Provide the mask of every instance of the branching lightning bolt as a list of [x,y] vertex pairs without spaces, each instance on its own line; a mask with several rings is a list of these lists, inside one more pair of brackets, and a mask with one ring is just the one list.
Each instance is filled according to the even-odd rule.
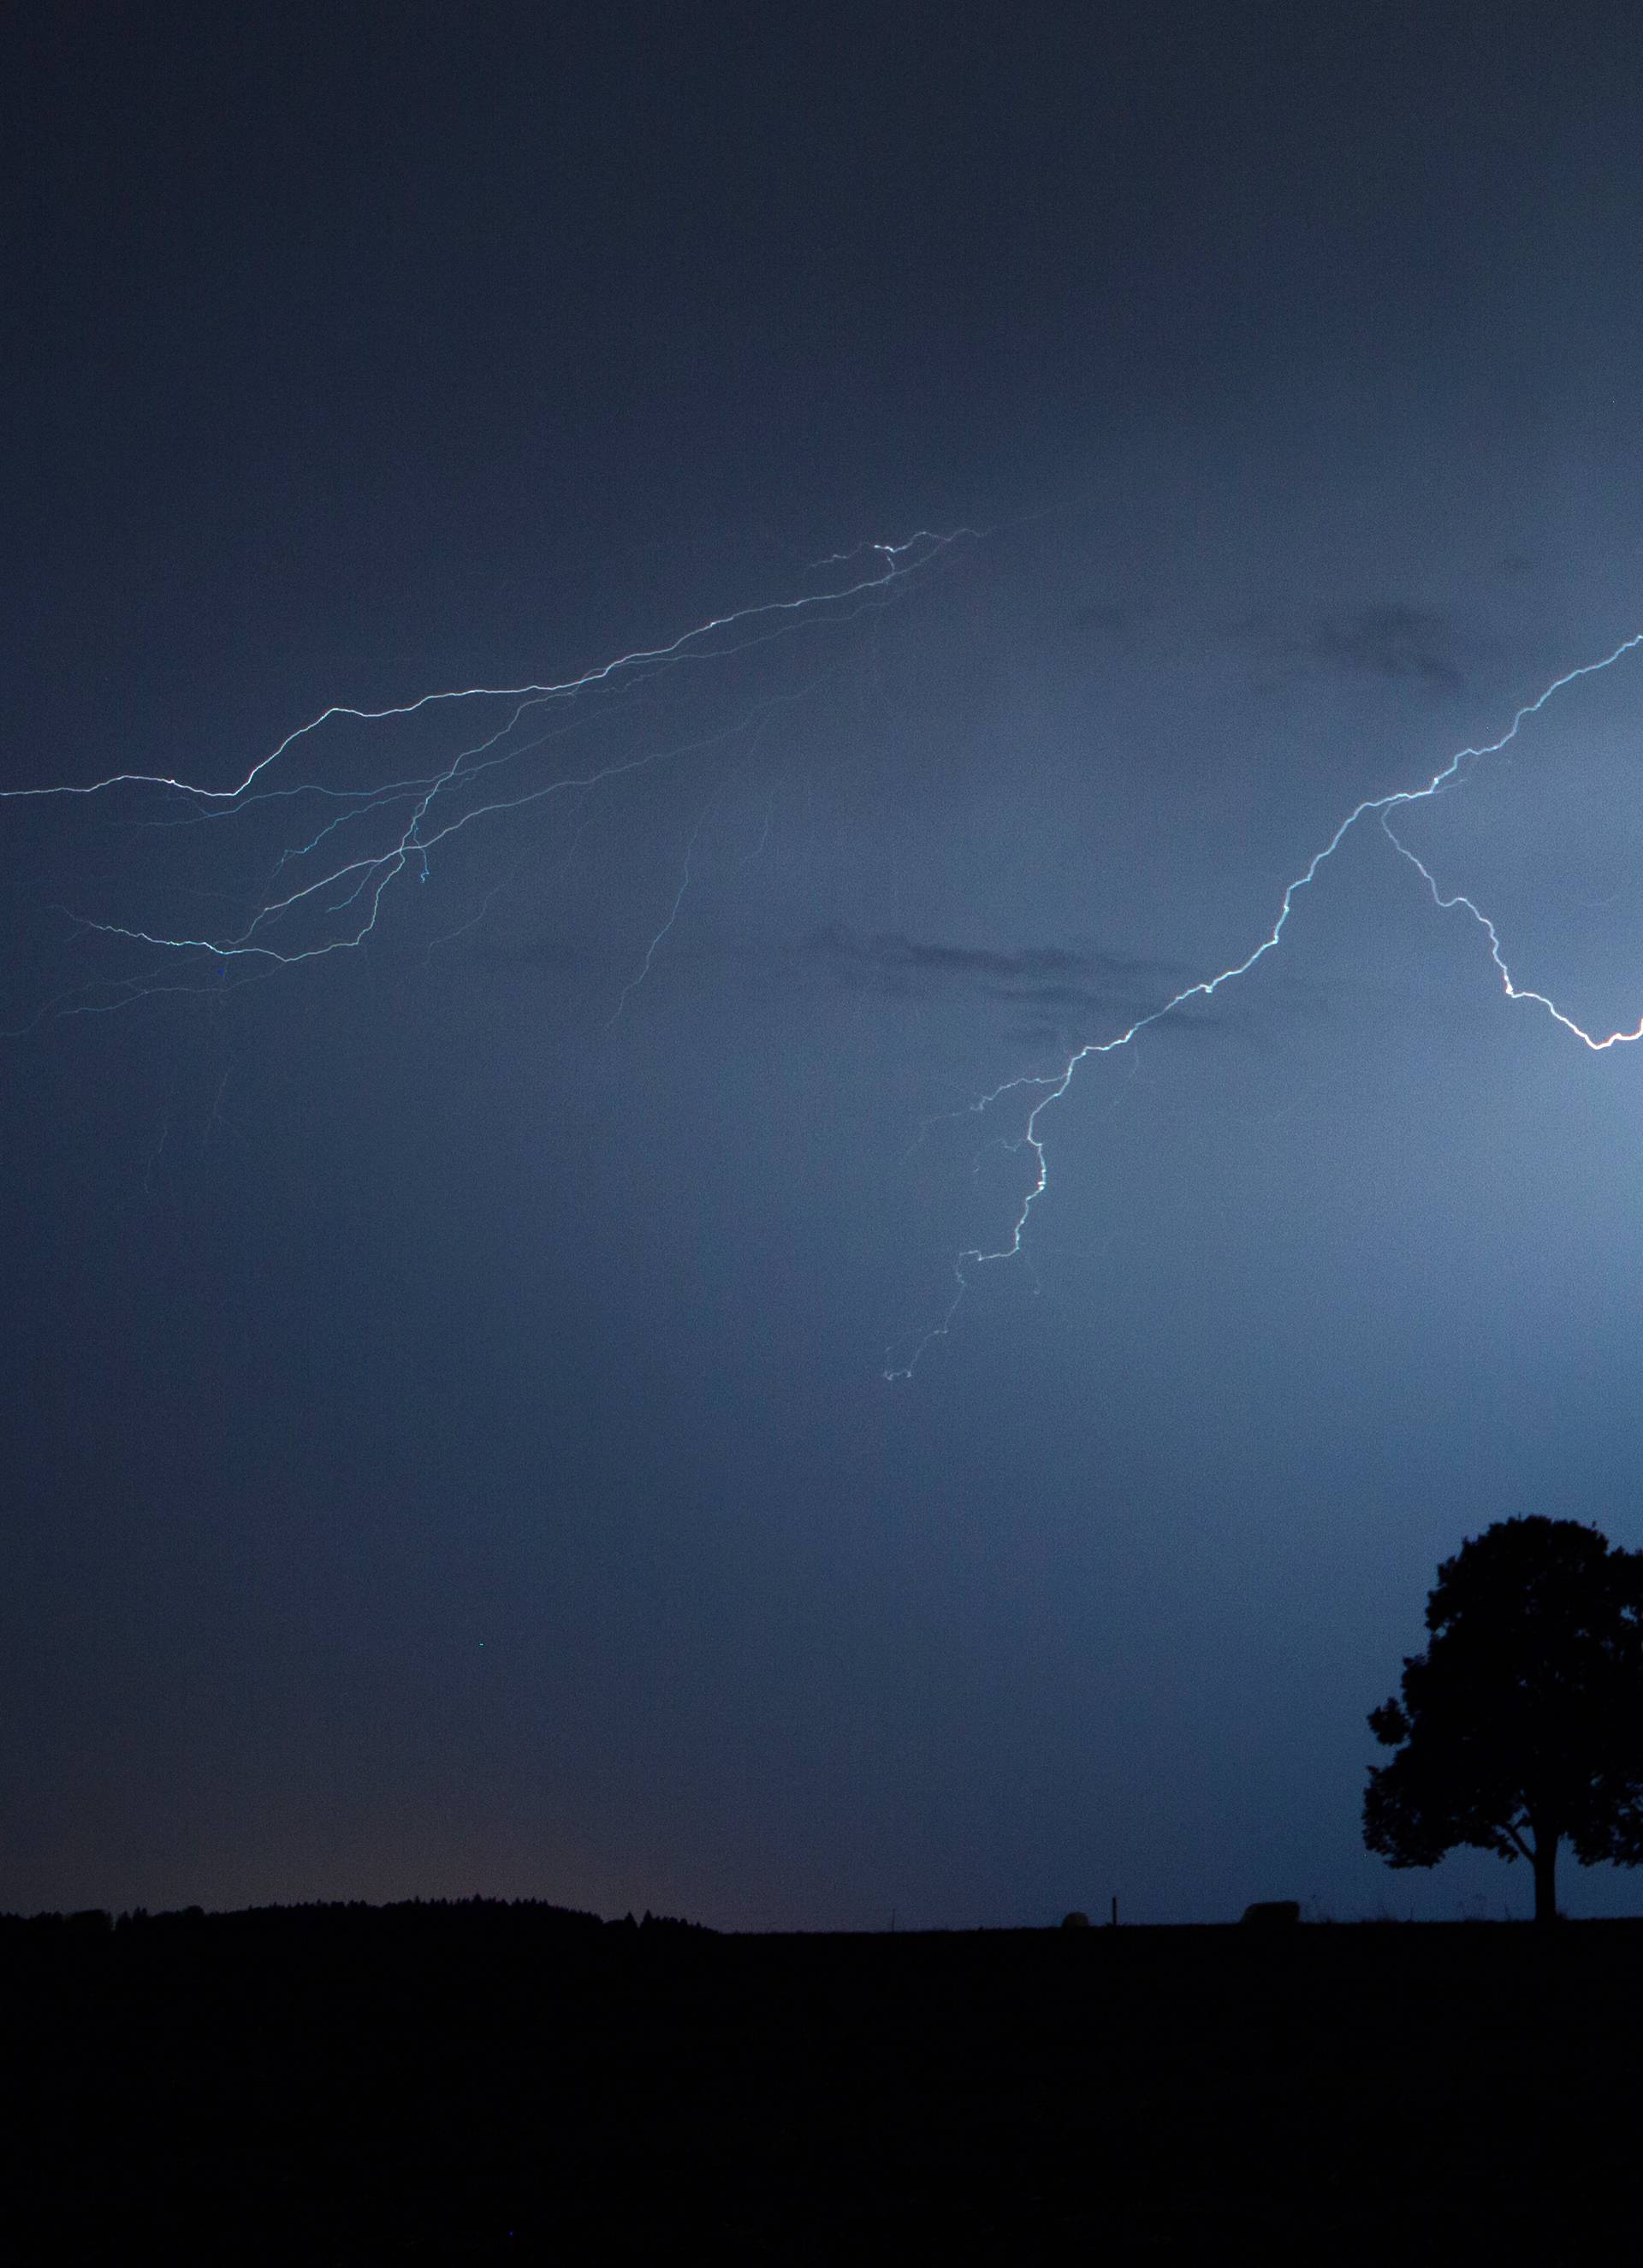
[[[897,601],[979,534],[966,527],[859,547],[813,563],[809,589],[711,615],[665,643],[636,648],[559,681],[443,688],[379,709],[335,703],[294,729],[226,787],[165,771],[122,770],[90,782],[0,790],[2,804],[105,798],[124,790],[162,798],[161,812],[130,823],[162,831],[222,825],[313,798],[327,814],[310,833],[278,850],[264,895],[245,902],[238,926],[189,934],[62,909],[80,930],[140,946],[161,958],[139,972],[82,982],[43,1002],[23,1029],[55,1015],[107,1013],[164,994],[198,992],[206,966],[221,978],[269,974],[358,947],[376,931],[388,892],[406,875],[426,883],[436,852],[477,821],[518,813],[556,797],[583,804],[627,777],[731,746],[725,778],[736,773],[771,714],[806,694],[767,695],[709,732],[638,744],[577,768],[552,761],[585,726],[584,696],[637,705],[663,674],[730,660],[812,624],[841,626]],[[1009,1079],[969,1105],[976,1116],[1025,1101],[1025,1121],[1005,1145],[1028,1159],[1028,1185],[1001,1242],[962,1250],[953,1263],[954,1289],[938,1322],[883,1366],[886,1379],[909,1378],[929,1344],[949,1332],[976,1269],[1022,1256],[1034,1213],[1050,1182],[1043,1122],[1088,1061],[1127,1051],[1148,1029],[1247,976],[1281,946],[1294,906],[1359,823],[1373,818],[1441,911],[1463,910],[1481,929],[1507,999],[1534,1005],[1594,1053],[1643,1040],[1643,1023],[1606,1033],[1589,1031],[1548,995],[1514,980],[1496,923],[1470,895],[1448,891],[1395,825],[1402,811],[1437,797],[1470,764],[1498,755],[1566,687],[1608,670],[1643,644],[1639,630],[1600,659],[1566,671],[1517,711],[1498,740],[1460,749],[1424,784],[1359,801],[1283,889],[1271,925],[1243,958],[1189,983],[1111,1036],[1082,1043],[1052,1071]],[[475,707],[493,721],[428,771],[358,788],[272,775],[333,725],[372,726]],[[619,1020],[682,917],[703,831],[721,790],[700,806],[667,910],[616,999],[610,1021]],[[482,921],[505,880],[486,893],[477,911],[431,942],[446,942]],[[519,771],[547,754],[547,777]]]
[[[793,615],[883,590],[976,531],[964,527],[942,535],[924,530],[900,543],[863,546],[880,561],[879,571],[836,591],[761,602],[707,619],[665,644],[622,654],[573,678],[557,682],[508,687],[475,687],[430,691],[408,702],[372,711],[335,703],[289,733],[232,787],[211,789],[172,775],[121,771],[91,783],[0,791],[0,801],[63,796],[95,796],[123,784],[160,786],[210,801],[232,803],[244,797],[255,780],[301,741],[338,718],[369,723],[411,717],[436,704],[453,704],[488,699],[566,699],[629,673],[681,659],[719,631]],[[853,563],[859,551],[828,556],[818,566]]]
[[882,1374],[889,1381],[910,1378],[927,1346],[948,1333],[969,1287],[972,1270],[1020,1256],[1033,1211],[1049,1186],[1048,1155],[1040,1123],[1044,1113],[1066,1095],[1080,1067],[1090,1059],[1124,1052],[1144,1033],[1192,1001],[1207,999],[1249,973],[1279,946],[1295,902],[1361,821],[1374,817],[1398,853],[1416,869],[1440,910],[1464,909],[1483,929],[1507,998],[1535,1005],[1595,1053],[1643,1039],[1643,1024],[1599,1035],[1586,1029],[1544,993],[1518,984],[1512,976],[1496,925],[1469,895],[1445,893],[1426,865],[1397,834],[1391,821],[1398,811],[1436,797],[1458,777],[1466,764],[1498,755],[1515,739],[1521,728],[1568,685],[1608,670],[1643,644],[1643,630],[1628,637],[1601,659],[1566,671],[1517,711],[1497,740],[1461,749],[1423,785],[1364,799],[1350,811],[1300,872],[1285,887],[1272,926],[1243,959],[1184,987],[1116,1035],[1077,1048],[1056,1071],[1010,1079],[970,1104],[973,1113],[985,1113],[1012,1095],[1037,1093],[1014,1146],[1031,1154],[1030,1181],[1006,1238],[995,1249],[975,1246],[959,1254],[954,1264],[955,1288],[941,1318],[899,1360],[892,1349]]
[[[218,788],[172,773],[124,770],[89,782],[0,791],[0,803],[106,797],[122,790],[154,792],[188,805],[183,815],[141,822],[165,829],[230,821],[257,807],[312,797],[341,808],[277,856],[269,893],[237,929],[188,934],[63,910],[83,932],[249,973],[293,966],[361,946],[376,929],[387,893],[407,873],[426,883],[433,853],[471,824],[557,797],[584,798],[630,775],[685,758],[757,729],[778,702],[757,701],[742,718],[703,736],[644,747],[609,761],[485,792],[483,782],[582,729],[578,701],[602,688],[636,696],[658,675],[695,664],[721,663],[814,622],[838,625],[894,602],[977,534],[963,527],[831,555],[809,571],[822,586],[715,615],[664,643],[632,650],[566,680],[510,687],[475,686],[438,690],[378,709],[335,703],[288,734],[231,785]],[[418,717],[434,708],[508,703],[502,720],[424,777],[394,779],[375,787],[346,790],[312,780],[271,785],[271,769],[334,723],[375,725]],[[160,993],[195,988],[163,981],[158,968],[57,995],[29,1020],[58,1014],[111,1012]],[[689,881],[689,850],[671,917],[652,941],[638,975],[622,990],[618,1017],[675,921]],[[395,812],[386,841],[350,850],[349,830]],[[281,937],[281,924],[308,924],[296,943]]]

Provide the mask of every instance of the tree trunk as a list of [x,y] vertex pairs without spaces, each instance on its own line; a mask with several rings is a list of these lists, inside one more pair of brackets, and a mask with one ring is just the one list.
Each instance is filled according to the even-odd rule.
[[1551,1926],[1558,1918],[1556,1898],[1556,1862],[1559,1837],[1555,1834],[1536,1830],[1533,1865],[1535,1886],[1535,1920],[1537,1926]]

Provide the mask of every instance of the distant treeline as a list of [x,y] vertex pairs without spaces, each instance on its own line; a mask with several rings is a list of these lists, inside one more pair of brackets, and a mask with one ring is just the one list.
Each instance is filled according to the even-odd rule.
[[510,1936],[539,1940],[545,1934],[590,1941],[608,1933],[715,1935],[705,1925],[645,1911],[637,1922],[631,1911],[610,1922],[593,1913],[534,1899],[505,1900],[475,1896],[465,1899],[412,1899],[376,1906],[364,1901],[321,1902],[209,1912],[197,1905],[154,1914],[141,1907],[117,1913],[99,1907],[66,1913],[0,1914],[0,1946],[60,1940],[79,1943],[134,1935],[207,1933],[238,1943],[323,1940],[328,1948],[342,1940],[368,1934],[373,1941]]

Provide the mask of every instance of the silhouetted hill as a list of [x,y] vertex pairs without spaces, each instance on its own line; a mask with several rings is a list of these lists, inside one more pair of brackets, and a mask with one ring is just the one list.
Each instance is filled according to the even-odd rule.
[[1550,1936],[1503,1926],[1042,1931],[863,1937],[724,1936],[674,1922],[611,1923],[546,1905],[475,1902],[0,1922],[0,1999],[6,2021],[0,2144],[8,2261],[319,2263],[654,2260],[693,2246],[721,2260],[1160,2258],[1435,2259],[1463,2251],[1564,2263],[1594,2257],[1614,2214],[1631,2212],[1639,2106],[1634,2048],[1643,2014],[1643,1926],[1576,1923]]

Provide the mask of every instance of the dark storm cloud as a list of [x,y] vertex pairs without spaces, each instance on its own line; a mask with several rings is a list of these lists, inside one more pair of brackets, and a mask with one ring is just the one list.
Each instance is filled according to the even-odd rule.
[[1441,614],[1405,601],[1389,600],[1323,615],[1300,630],[1292,630],[1265,609],[1243,616],[1230,625],[1230,637],[1269,659],[1277,658],[1288,675],[1318,674],[1416,682],[1434,695],[1457,693],[1466,680],[1457,655],[1462,643],[1456,626]]
[[864,936],[836,923],[811,933],[804,951],[836,971],[842,981],[901,997],[932,997],[940,992],[979,994],[1033,1012],[1036,1033],[1052,1032],[1058,1040],[1094,1022],[1117,1029],[1155,1012],[1182,985],[1183,971],[1172,963],[1105,952],[1054,946],[1028,946],[1010,953],[919,939],[896,931]]
[[1454,692],[1463,683],[1463,674],[1455,658],[1456,633],[1441,615],[1402,602],[1386,601],[1322,619],[1313,640],[1313,656],[1324,668],[1392,679],[1418,679],[1435,691]]
[[863,936],[837,923],[814,932],[807,942],[807,951],[847,970],[909,989],[925,989],[947,980],[1016,998],[1027,991],[1035,998],[1045,986],[1064,990],[1079,977],[1131,978],[1157,973],[1156,965],[1132,957],[1047,946],[1003,952],[918,939],[897,931]]
[[[1003,985],[1010,989],[1085,971],[1096,963],[1097,957],[1063,947],[1038,946],[1006,953],[918,940],[903,932],[883,932],[864,938],[835,923],[813,934],[811,949],[858,967],[898,976],[921,975],[974,981],[991,988]],[[1131,973],[1145,964],[1119,956],[1101,956],[1103,973]]]

